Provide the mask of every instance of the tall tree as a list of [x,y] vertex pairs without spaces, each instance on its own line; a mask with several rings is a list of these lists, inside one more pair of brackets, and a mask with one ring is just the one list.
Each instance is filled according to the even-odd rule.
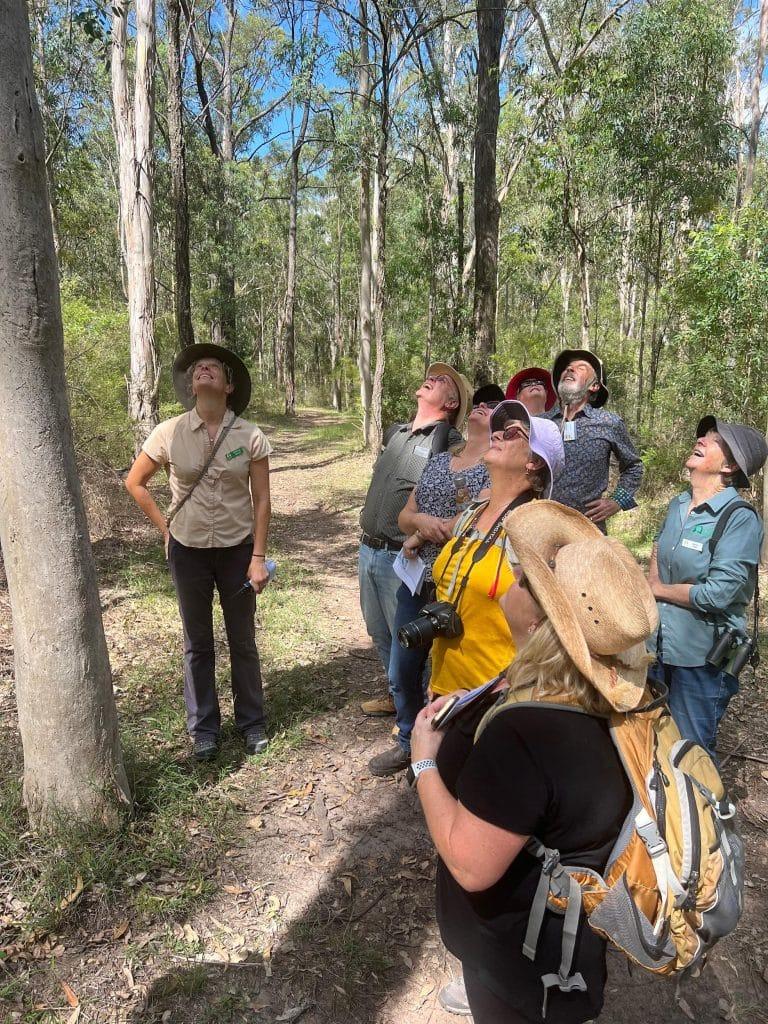
[[168,77],[167,102],[169,156],[174,224],[174,308],[178,347],[182,349],[195,343],[192,319],[189,238],[189,209],[183,113],[182,92],[184,56],[180,36],[181,9],[180,0],[166,0]]
[[[295,327],[298,227],[299,179],[301,154],[305,144],[309,122],[315,66],[317,57],[320,4],[315,5],[313,29],[301,68],[294,66],[291,78],[293,87],[300,82],[304,91],[300,124],[297,131],[294,121],[295,98],[292,92],[291,101],[291,139],[289,201],[289,220],[287,240],[286,286],[283,322],[283,341],[285,384],[285,415],[295,415],[296,404],[295,355],[296,346]],[[292,51],[296,50],[300,41],[302,51],[307,45],[307,39],[296,40],[297,29],[301,31],[302,15],[297,15],[295,4],[291,2],[289,6]]]
[[34,88],[27,7],[23,0],[0,0],[4,53],[0,65],[0,108],[8,113],[7,130],[0,134],[0,231],[6,242],[0,249],[0,537],[8,580],[14,631],[16,691],[24,760],[24,799],[35,825],[64,819],[114,823],[131,799],[120,751],[109,661],[103,629],[97,582],[75,462],[64,380],[63,336],[58,277],[46,183],[43,129]]
[[477,9],[478,54],[477,77],[477,106],[475,142],[474,214],[475,224],[475,273],[473,315],[475,336],[476,380],[478,384],[491,381],[491,359],[496,349],[496,318],[500,205],[497,193],[496,174],[497,143],[500,107],[499,84],[499,68],[504,27],[505,5],[496,0],[478,0]]
[[158,421],[159,369],[154,329],[155,303],[154,259],[154,156],[153,143],[154,121],[154,86],[156,55],[155,0],[136,0],[136,21],[133,96],[130,89],[128,49],[128,19],[130,0],[118,0],[112,10],[112,33],[111,66],[115,132],[118,152],[121,240],[128,292],[130,347],[130,375],[128,381],[129,414],[135,430],[137,451]]
[[372,300],[373,270],[371,200],[370,108],[373,88],[370,61],[368,17],[368,0],[360,0],[359,11],[360,34],[358,88],[362,132],[360,152],[360,184],[359,217],[360,243],[359,329],[358,365],[360,378],[360,391],[363,420],[363,440],[367,447],[371,442],[372,377],[371,370],[372,338]]

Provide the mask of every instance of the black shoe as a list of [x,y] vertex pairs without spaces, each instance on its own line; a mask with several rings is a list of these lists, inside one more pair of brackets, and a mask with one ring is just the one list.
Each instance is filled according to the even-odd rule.
[[257,727],[250,730],[245,736],[245,751],[248,756],[253,756],[262,753],[268,747],[268,741],[263,727]]
[[214,760],[218,753],[219,746],[218,741],[215,737],[206,736],[195,737],[193,743],[193,757],[196,762],[208,762]]
[[393,747],[370,760],[368,767],[372,775],[379,777],[384,777],[396,774],[407,769],[411,762],[410,754],[405,752],[399,744]]

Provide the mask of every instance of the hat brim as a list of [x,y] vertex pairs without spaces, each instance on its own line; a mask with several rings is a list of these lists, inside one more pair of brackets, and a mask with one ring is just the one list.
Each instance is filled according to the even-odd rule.
[[[617,655],[600,655],[590,651],[572,605],[556,578],[554,570],[558,551],[566,545],[588,540],[610,543],[597,527],[577,511],[552,501],[542,500],[518,507],[506,516],[503,525],[518,560],[530,584],[535,599],[545,613],[567,653],[582,675],[589,680],[615,710],[630,711],[642,702],[646,686],[648,660],[644,643],[640,642]],[[656,607],[649,589],[648,598],[653,606],[647,608],[651,622],[656,616]]]
[[188,368],[201,359],[214,358],[231,367],[233,378],[233,391],[229,397],[229,405],[238,416],[248,407],[251,395],[251,380],[249,372],[243,361],[230,349],[211,343],[201,343],[186,347],[179,353],[174,361],[172,372],[174,388],[178,399],[184,408],[189,409],[194,407],[196,400],[190,388],[187,374]]
[[472,388],[466,377],[447,363],[437,362],[430,365],[425,376],[447,375],[455,384],[459,398],[459,407],[452,422],[458,429],[462,426],[467,416],[472,396]]
[[511,378],[506,389],[505,398],[509,400],[516,400],[521,383],[528,379],[535,379],[540,381],[544,387],[546,392],[545,411],[550,411],[557,402],[558,397],[552,383],[552,377],[549,371],[540,367],[529,367],[520,371]]
[[529,444],[531,451],[543,461],[548,473],[548,482],[544,495],[548,499],[552,492],[554,479],[553,469],[545,447],[539,443],[536,435],[538,423],[544,422],[541,417],[532,416],[524,404],[517,400],[506,399],[493,409],[489,421],[489,430],[491,435],[496,432],[503,429],[506,422],[510,419],[519,419],[527,425],[529,432]]
[[605,371],[601,360],[588,350],[564,350],[556,357],[552,372],[553,388],[557,391],[560,379],[568,363],[576,359],[586,360],[594,368],[599,384],[599,389],[590,399],[590,404],[595,407],[602,407],[607,401],[609,397],[609,392],[605,383]]

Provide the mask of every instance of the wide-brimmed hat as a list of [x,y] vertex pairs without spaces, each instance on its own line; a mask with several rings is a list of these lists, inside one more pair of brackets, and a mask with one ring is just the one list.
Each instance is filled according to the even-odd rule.
[[249,372],[242,360],[233,352],[225,347],[210,343],[202,343],[189,346],[182,350],[175,359],[172,371],[174,389],[181,404],[187,409],[192,409],[196,402],[186,371],[200,359],[215,358],[230,367],[232,371],[234,389],[227,402],[237,415],[241,414],[249,404],[251,392],[251,380]]
[[616,711],[631,711],[641,703],[646,685],[648,658],[644,643],[658,623],[657,605],[640,567],[622,542],[606,536],[579,512],[555,502],[543,500],[519,506],[506,516],[503,525],[535,599],[545,613],[571,660]]
[[523,383],[532,380],[538,381],[544,386],[546,394],[545,405],[545,411],[549,411],[557,402],[557,394],[553,386],[551,374],[548,370],[538,367],[527,367],[514,375],[508,382],[505,395],[505,399],[517,399],[518,393]]
[[569,363],[574,360],[583,360],[589,363],[594,369],[600,386],[598,391],[589,397],[590,404],[596,407],[602,407],[608,399],[609,395],[606,376],[602,361],[593,353],[588,350],[579,349],[573,350],[565,349],[556,357],[552,372],[552,380],[554,388],[558,389],[561,376]]
[[560,432],[556,425],[550,420],[530,415],[527,409],[521,402],[514,400],[506,400],[498,404],[489,418],[489,429],[491,434],[504,429],[505,424],[511,419],[523,421],[529,432],[529,446],[532,452],[543,460],[548,470],[549,480],[544,494],[547,498],[551,495],[553,484],[564,468],[565,460],[564,446]]
[[760,470],[768,457],[768,448],[765,437],[759,430],[745,425],[729,423],[710,415],[700,419],[696,432],[697,439],[702,437],[711,430],[716,431],[727,445],[739,469],[734,478],[734,486],[744,488],[749,486],[749,477]]
[[437,362],[430,365],[425,377],[443,375],[447,375],[455,384],[459,398],[459,406],[451,421],[456,426],[460,428],[466,418],[470,407],[473,390],[469,380],[457,370],[446,363]]

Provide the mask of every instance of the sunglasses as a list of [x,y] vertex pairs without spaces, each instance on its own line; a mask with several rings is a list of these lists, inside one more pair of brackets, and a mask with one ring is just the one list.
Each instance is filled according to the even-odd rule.
[[518,423],[510,423],[501,430],[493,431],[494,436],[500,434],[504,442],[507,442],[522,437],[526,440],[530,440],[530,434],[522,424]]
[[483,407],[489,410],[493,410],[499,405],[501,400],[491,400],[487,401],[483,401],[473,404],[473,409],[477,409]]

